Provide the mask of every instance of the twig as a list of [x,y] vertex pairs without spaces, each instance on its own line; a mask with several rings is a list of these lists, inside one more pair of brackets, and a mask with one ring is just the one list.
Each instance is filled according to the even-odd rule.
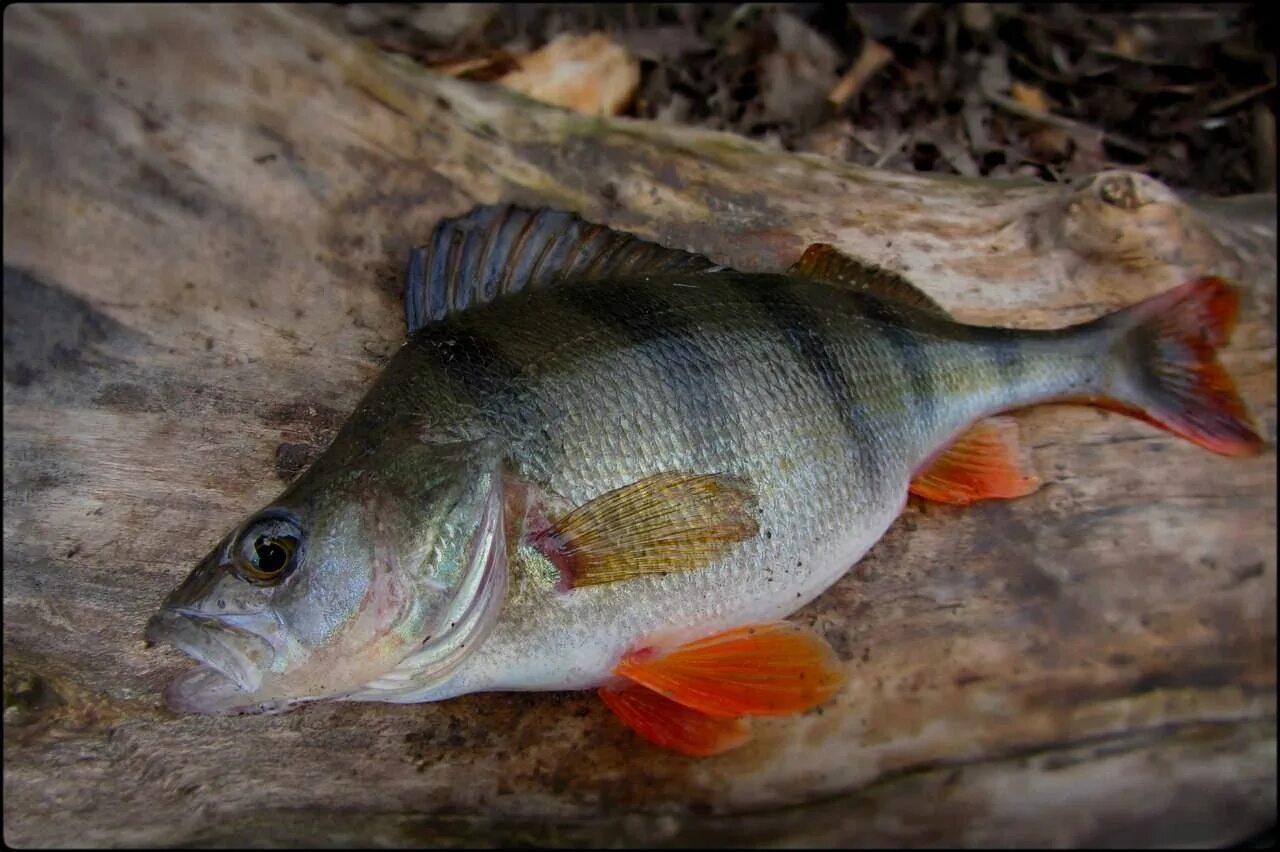
[[1037,111],[1026,107],[1012,99],[989,91],[983,91],[984,97],[994,105],[1019,116],[1062,128],[1077,133],[1107,140],[1118,146],[1143,156],[1149,156],[1148,148],[1142,143],[1122,135],[1101,128],[1097,128],[1079,121],[1050,113]]
[[874,168],[881,168],[894,156],[898,153],[908,138],[907,132],[900,132],[882,152],[873,165]]
[[892,51],[873,39],[868,39],[854,64],[838,82],[828,95],[828,100],[837,109],[843,106],[851,97],[855,96],[870,79],[892,60],[894,55]]
[[1232,95],[1218,101],[1207,108],[1206,115],[1213,115],[1229,111],[1251,100],[1256,97],[1272,90],[1275,86],[1275,82],[1268,82]]

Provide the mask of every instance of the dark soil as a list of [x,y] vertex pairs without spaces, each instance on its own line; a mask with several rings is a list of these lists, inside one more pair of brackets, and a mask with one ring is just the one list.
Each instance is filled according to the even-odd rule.
[[[1111,166],[1139,169],[1179,189],[1216,196],[1275,191],[1275,84],[1274,27],[1260,4],[949,5],[923,4],[479,4],[466,14],[425,5],[346,7],[347,26],[432,66],[485,55],[516,57],[539,47],[561,32],[605,31],[641,58],[642,84],[627,114],[735,132],[787,148],[885,168],[986,176],[1026,175],[1061,182]],[[885,60],[838,105],[829,97],[850,69],[878,54]],[[495,63],[475,75],[497,76],[506,65]]]

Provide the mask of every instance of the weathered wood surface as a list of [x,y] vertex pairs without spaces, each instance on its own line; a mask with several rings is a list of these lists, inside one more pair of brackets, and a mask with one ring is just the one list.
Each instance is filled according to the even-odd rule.
[[1094,410],[1048,406],[1020,415],[1046,487],[1026,500],[964,508],[913,505],[866,559],[797,618],[822,630],[846,661],[851,682],[832,706],[801,719],[762,722],[750,747],[701,763],[655,751],[624,730],[590,694],[478,695],[430,706],[327,705],[273,718],[181,718],[161,707],[158,690],[187,664],[175,651],[143,649],[141,627],[163,595],[234,521],[270,498],[338,425],[402,337],[397,285],[407,251],[442,217],[501,200],[553,205],[748,269],[782,268],[819,239],[905,272],[964,319],[1043,327],[1085,319],[1208,271],[1232,276],[1246,288],[1243,322],[1225,359],[1269,442],[1275,440],[1275,199],[1268,197],[1187,206],[1153,180],[1117,173],[1074,187],[949,180],[876,172],[688,129],[571,116],[489,88],[435,78],[356,45],[305,11],[242,7],[21,7],[5,10],[4,94],[4,835],[9,844],[368,843],[1090,844],[1230,842],[1275,819],[1276,459],[1221,459],[1143,424]]

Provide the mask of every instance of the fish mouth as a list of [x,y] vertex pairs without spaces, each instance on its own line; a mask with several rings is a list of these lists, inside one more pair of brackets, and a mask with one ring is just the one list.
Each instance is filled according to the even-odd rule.
[[182,609],[163,609],[148,621],[145,633],[148,642],[167,644],[188,655],[202,665],[182,675],[165,690],[166,703],[173,709],[183,712],[214,713],[225,711],[236,698],[242,699],[261,688],[264,673],[276,655],[270,643],[253,631],[229,622],[226,617],[214,617]]

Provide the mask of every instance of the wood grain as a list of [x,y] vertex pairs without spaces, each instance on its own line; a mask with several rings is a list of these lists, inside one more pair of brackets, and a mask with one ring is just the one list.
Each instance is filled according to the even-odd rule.
[[162,706],[158,690],[188,664],[175,652],[142,648],[142,625],[166,592],[243,513],[267,501],[323,447],[403,336],[397,289],[408,250],[441,218],[500,200],[554,206],[746,269],[783,269],[811,242],[824,241],[904,273],[968,321],[1048,327],[1086,319],[1207,272],[1231,276],[1245,288],[1243,322],[1224,358],[1270,445],[1275,441],[1275,197],[1186,202],[1148,177],[1116,171],[1076,185],[1013,184],[887,173],[770,149],[736,137],[634,121],[585,119],[496,89],[434,77],[343,36],[319,12],[251,6],[22,7],[4,12],[4,497],[5,841],[15,845],[681,843],[779,845],[1221,843],[1241,838],[1276,818],[1276,480],[1273,448],[1259,459],[1223,459],[1117,414],[1049,406],[1019,414],[1045,486],[1029,499],[964,508],[913,504],[868,557],[796,618],[823,631],[845,660],[852,682],[831,706],[797,720],[762,720],[750,747],[704,762],[656,752],[620,726],[590,694],[485,694],[432,705],[320,705],[276,718],[177,717]]

